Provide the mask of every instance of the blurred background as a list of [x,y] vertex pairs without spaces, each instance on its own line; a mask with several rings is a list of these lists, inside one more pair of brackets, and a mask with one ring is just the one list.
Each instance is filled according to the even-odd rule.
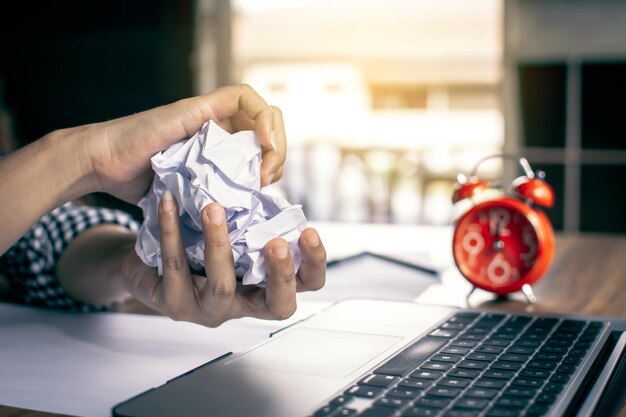
[[[556,192],[557,206],[547,211],[557,231],[626,233],[626,199],[619,190],[626,175],[626,142],[622,127],[622,96],[626,89],[626,2],[614,0],[268,0],[153,0],[92,2],[64,1],[3,2],[0,8],[0,144],[6,153],[55,129],[119,117],[242,81],[253,86],[268,102],[283,109],[289,143],[288,158],[283,179],[273,187],[294,203],[302,203],[310,220],[444,225],[450,224],[454,211],[450,200],[457,173],[468,173],[482,157],[501,152],[526,156],[534,169],[542,169]],[[481,166],[480,177],[505,184],[519,173],[517,165],[497,162]],[[100,203],[121,207],[121,203],[106,196],[95,196]],[[134,207],[122,206],[139,217]]]

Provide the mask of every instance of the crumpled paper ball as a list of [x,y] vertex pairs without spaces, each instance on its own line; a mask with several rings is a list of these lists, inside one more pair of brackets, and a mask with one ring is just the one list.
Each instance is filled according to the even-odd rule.
[[268,241],[279,236],[288,242],[295,268],[299,268],[301,261],[298,240],[307,223],[300,205],[290,205],[284,198],[262,192],[260,185],[261,147],[253,131],[241,131],[232,135],[210,120],[195,135],[151,157],[152,167],[155,173],[151,189],[137,204],[142,208],[145,219],[139,230],[135,250],[144,263],[158,269],[160,276],[163,271],[159,239],[158,204],[164,191],[169,190],[178,203],[183,243],[191,269],[199,271],[204,269],[204,243],[202,231],[201,210],[212,202],[219,202],[225,209],[236,274],[246,284],[264,285],[267,273],[262,249]]

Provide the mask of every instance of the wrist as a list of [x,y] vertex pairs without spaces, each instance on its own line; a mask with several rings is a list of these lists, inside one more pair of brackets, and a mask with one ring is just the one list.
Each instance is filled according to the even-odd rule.
[[43,137],[40,142],[47,159],[44,163],[50,168],[42,172],[57,172],[53,186],[58,197],[55,207],[87,194],[98,191],[98,183],[94,179],[93,166],[86,144],[86,127],[79,127],[54,131]]

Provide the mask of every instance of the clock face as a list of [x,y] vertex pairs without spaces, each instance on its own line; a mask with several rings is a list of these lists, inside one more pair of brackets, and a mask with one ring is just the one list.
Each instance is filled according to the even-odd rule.
[[518,290],[524,283],[536,264],[540,249],[537,231],[529,217],[530,208],[518,202],[506,199],[487,202],[477,205],[460,218],[457,224],[454,236],[453,250],[456,263],[464,276],[476,286],[499,293],[504,293]]

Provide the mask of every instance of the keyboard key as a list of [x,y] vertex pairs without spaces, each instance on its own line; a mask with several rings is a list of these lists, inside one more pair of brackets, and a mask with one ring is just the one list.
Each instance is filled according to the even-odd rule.
[[542,351],[550,353],[554,353],[562,355],[566,353],[567,353],[568,348],[564,346],[545,345],[542,347]]
[[394,376],[384,375],[378,375],[372,374],[362,379],[359,383],[359,385],[364,385],[380,387],[387,387],[393,384],[399,380],[399,378]]
[[461,360],[463,356],[452,354],[440,353],[432,356],[430,359],[432,361],[444,362],[455,363]]
[[390,417],[395,411],[394,409],[386,407],[372,407],[368,409],[367,409],[360,414],[359,413],[359,417]]
[[466,347],[454,346],[449,346],[439,351],[442,353],[454,354],[459,355],[463,355],[467,354],[470,350],[470,349]]
[[502,379],[509,380],[514,376],[514,372],[506,370],[490,369],[486,370],[483,375],[485,377],[498,379]]
[[539,369],[527,368],[529,369],[524,369],[520,372],[520,376],[530,377],[533,378],[544,379],[548,378],[551,374],[551,371],[543,369]]
[[536,394],[537,390],[533,388],[525,388],[517,386],[511,386],[511,387],[507,389],[504,393],[506,395],[510,396],[514,396],[528,398],[532,398]]
[[451,342],[450,345],[451,346],[469,347],[470,348],[477,346],[479,343],[478,341],[472,340],[458,339]]
[[550,382],[556,383],[560,383],[564,384],[568,382],[570,378],[570,376],[569,374],[561,373],[556,373],[558,374],[554,374],[550,379]]
[[560,393],[563,389],[565,384],[559,383],[550,382],[542,389],[546,392],[551,392],[556,394]]
[[557,395],[553,393],[548,393],[544,392],[539,394],[535,400],[538,403],[550,405],[554,403],[556,401]]
[[348,417],[355,416],[357,412],[357,410],[348,408],[341,408],[338,413],[333,416],[334,417]]
[[479,352],[490,353],[498,354],[502,352],[504,348],[499,346],[485,345],[479,345],[475,350],[475,352]]
[[352,396],[348,395],[341,395],[337,397],[330,401],[330,404],[335,405],[344,405],[350,402],[353,398]]
[[467,355],[466,359],[470,360],[481,361],[487,361],[489,362],[494,361],[497,356],[498,355],[491,353],[475,352],[468,355]]
[[554,353],[543,353],[543,351],[539,352],[533,356],[533,359],[545,361],[552,361],[557,362],[561,360],[562,356]]
[[502,314],[488,313],[484,315],[483,315],[477,323],[478,324],[482,324],[486,325],[490,327],[494,327],[499,323],[506,317]]
[[503,353],[499,358],[500,360],[516,362],[524,363],[525,362],[529,359],[529,355],[516,354],[510,353]]
[[518,377],[512,381],[512,385],[516,385],[524,387],[538,388],[542,386],[544,381],[540,379],[531,378],[523,377]]
[[398,388],[394,388],[389,391],[386,395],[389,397],[404,398],[415,398],[421,394],[422,390],[420,389],[415,389],[399,387]]
[[471,383],[471,380],[464,378],[447,377],[438,381],[438,385],[453,387],[465,388],[466,387]]
[[490,402],[487,400],[475,398],[464,397],[455,402],[455,407],[462,408],[480,410],[484,409],[484,407]]
[[484,337],[484,335],[482,334],[470,333],[465,333],[458,338],[460,339],[474,341],[479,342],[477,341],[481,341]]
[[465,368],[470,369],[481,370],[485,369],[488,365],[488,363],[479,361],[475,361],[465,360],[457,364],[458,369],[459,368]]
[[506,384],[508,382],[502,379],[483,378],[479,378],[473,385],[473,387],[491,388],[498,389],[503,388]]
[[407,388],[418,389],[425,389],[431,386],[434,382],[433,380],[425,379],[420,379],[406,378],[408,379],[403,379],[398,385],[398,386]]
[[445,322],[441,327],[442,329],[451,330],[461,330],[467,327],[468,324],[463,322]]
[[497,407],[493,407],[495,408],[492,408],[487,412],[486,417],[519,417],[520,414],[520,410],[516,409]]
[[430,356],[447,343],[447,338],[426,336],[415,342],[378,368],[374,373],[379,374],[397,376],[401,376],[412,368],[417,364],[421,362]]
[[377,396],[383,392],[383,388],[377,387],[361,386],[357,385],[350,388],[346,391],[346,394],[364,398],[373,398]]
[[520,369],[522,365],[522,364],[518,362],[502,361],[497,361],[492,364],[491,363],[490,369],[508,370],[512,371],[516,371]]
[[563,364],[565,365],[560,365],[556,370],[557,373],[564,374],[573,374],[576,370],[576,366],[567,364]]
[[447,376],[464,378],[473,379],[477,377],[480,373],[480,371],[478,370],[471,369],[455,368],[448,372]]
[[499,391],[495,389],[482,388],[476,387],[472,387],[463,394],[468,397],[474,397],[482,399],[492,399],[497,395]]
[[444,386],[438,386],[438,385],[433,387],[427,391],[427,395],[432,396],[440,397],[453,398],[457,396],[461,392],[461,388],[456,388]]
[[417,406],[419,407],[414,407],[407,410],[402,414],[402,417],[428,417],[435,416],[441,411],[440,408],[429,407],[423,406]]
[[552,370],[556,368],[557,363],[552,361],[548,361],[530,360],[526,365],[527,367],[532,368],[544,369],[548,370]]
[[408,377],[415,378],[434,380],[438,379],[443,375],[443,371],[423,370],[420,369],[413,372]]
[[507,353],[522,354],[530,354],[534,353],[534,349],[531,347],[514,344],[514,345],[507,349]]
[[452,399],[444,397],[427,395],[422,397],[417,400],[416,405],[420,405],[429,407],[440,408],[444,408],[448,406],[452,400]]
[[335,412],[339,407],[340,406],[332,405],[328,405],[323,407],[316,411],[313,415],[313,417],[325,417],[329,416]]
[[410,400],[409,399],[399,398],[385,397],[381,397],[383,398],[378,399],[374,404],[381,407],[397,408],[401,408],[408,404]]
[[533,404],[528,410],[526,414],[527,417],[542,417],[547,415],[549,410],[549,406],[541,404]]
[[485,339],[484,344],[487,345],[496,346],[505,347],[509,345],[510,344],[510,340],[494,339],[491,338],[486,340]]
[[419,368],[424,369],[440,371],[445,371],[450,370],[453,366],[453,364],[444,362],[435,362],[429,361],[424,364]]
[[535,348],[541,345],[541,342],[539,341],[523,339],[521,339],[516,341],[516,344],[523,347],[530,347]]
[[452,409],[447,411],[443,416],[444,417],[474,417],[478,416],[480,412],[479,410],[475,410],[461,409],[454,408]]
[[525,398],[520,397],[504,395],[497,400],[495,405],[500,407],[515,408],[519,408],[521,409],[526,407],[528,400]]
[[459,331],[455,330],[441,329],[442,328],[438,329],[437,329],[430,333],[430,336],[433,336],[447,338],[452,338],[458,335]]

